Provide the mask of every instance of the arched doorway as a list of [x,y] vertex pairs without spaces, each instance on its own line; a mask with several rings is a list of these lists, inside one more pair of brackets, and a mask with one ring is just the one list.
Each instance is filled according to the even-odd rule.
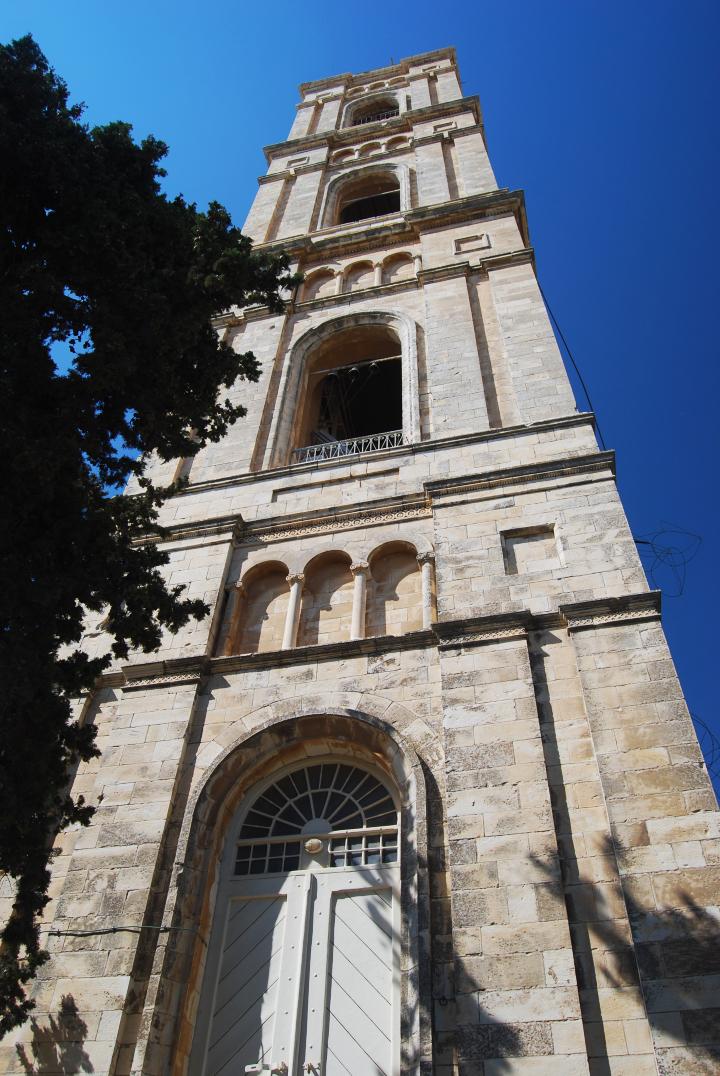
[[233,1076],[243,1072],[313,1073],[329,1076],[398,1076],[400,1069],[400,882],[399,803],[383,772],[344,756],[328,756],[293,764],[264,781],[247,796],[230,829],[223,856],[216,908],[190,1066],[196,1076]]

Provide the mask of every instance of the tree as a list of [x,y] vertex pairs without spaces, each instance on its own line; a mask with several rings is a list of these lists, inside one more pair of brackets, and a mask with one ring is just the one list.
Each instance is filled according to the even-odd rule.
[[[49,848],[56,831],[73,822],[88,822],[92,808],[66,791],[71,766],[96,754],[92,728],[80,726],[71,713],[71,700],[91,688],[112,655],[90,661],[79,648],[86,611],[106,611],[112,654],[122,659],[133,648],[156,650],[163,628],[173,631],[208,609],[165,584],[160,569],[167,559],[155,544],[136,540],[159,535],[157,508],[176,488],[156,489],[142,474],[142,458],[155,451],[164,460],[192,455],[208,441],[217,441],[244,411],[221,393],[239,379],[256,380],[260,369],[252,353],[239,355],[219,340],[211,324],[212,315],[236,304],[258,303],[282,311],[281,291],[295,284],[285,256],[256,252],[217,202],[204,213],[180,197],[168,199],[159,188],[166,145],[150,136],[137,145],[127,124],[118,122],[90,129],[33,39],[28,36],[0,48],[0,304],[2,311],[0,370],[2,481],[0,520],[0,666],[3,688],[0,700],[0,870],[16,880],[15,906],[0,939],[0,1034],[23,1022],[32,1006],[24,988],[47,956],[39,946],[38,917],[47,902]],[[141,495],[114,494],[131,474],[141,476]],[[68,347],[73,360],[63,372],[52,359],[56,347]]]

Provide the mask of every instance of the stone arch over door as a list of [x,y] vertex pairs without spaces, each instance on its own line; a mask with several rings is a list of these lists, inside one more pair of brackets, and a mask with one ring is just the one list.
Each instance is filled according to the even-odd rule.
[[[164,1025],[163,1046],[151,1040],[139,1041],[136,1061],[148,1050],[154,1064],[176,1076],[189,1076],[188,1065],[205,969],[208,935],[215,911],[221,858],[230,825],[243,801],[257,784],[282,767],[323,756],[352,760],[376,771],[396,790],[401,820],[401,1014],[402,1072],[419,1073],[421,1062],[429,1062],[432,1050],[429,1017],[431,1005],[426,796],[423,768],[412,747],[385,719],[348,707],[323,705],[321,700],[307,700],[288,717],[289,704],[271,704],[251,717],[267,718],[251,732],[243,731],[243,723],[237,722],[238,738],[223,751],[218,744],[207,744],[197,760],[213,757],[186,808],[173,874],[178,886],[169,897],[166,918],[176,933],[156,965],[159,985],[145,1013],[145,1027]],[[378,698],[378,710],[390,712],[408,726],[418,721],[406,708]]]
[[332,335],[354,327],[371,326],[386,326],[397,336],[401,349],[402,387],[402,423],[404,444],[412,444],[421,441],[417,331],[416,321],[404,314],[388,311],[368,311],[330,319],[309,330],[294,343],[287,356],[279,395],[281,404],[277,412],[279,416],[274,430],[269,466],[284,466],[289,460],[298,419],[303,402],[309,364],[314,350],[326,342]]

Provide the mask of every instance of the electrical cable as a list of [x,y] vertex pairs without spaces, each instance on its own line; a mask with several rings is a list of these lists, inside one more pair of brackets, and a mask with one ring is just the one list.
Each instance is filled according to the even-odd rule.
[[557,331],[579,380],[585,394],[590,411],[595,415],[595,426],[600,444],[603,450],[607,451],[606,445],[588,389],[561,328],[552,310],[542,287],[538,280],[538,286],[550,318]]

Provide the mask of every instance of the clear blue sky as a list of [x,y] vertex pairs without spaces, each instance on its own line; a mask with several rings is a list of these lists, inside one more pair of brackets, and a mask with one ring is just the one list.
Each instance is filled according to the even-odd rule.
[[[264,166],[261,147],[287,136],[300,82],[342,71],[361,71],[449,43],[457,47],[465,92],[481,95],[489,148],[500,186],[524,188],[541,283],[583,372],[608,446],[617,450],[619,486],[636,536],[660,529],[665,521],[703,536],[699,553],[689,566],[683,595],[664,599],[665,625],[691,708],[720,734],[713,618],[718,601],[717,412],[719,398],[718,333],[720,232],[716,204],[719,181],[718,0],[487,0],[346,5],[325,3],[159,0],[105,3],[100,0],[5,0],[0,11],[0,38],[5,41],[30,30],[95,124],[121,118],[132,123],[138,136],[151,133],[170,143],[167,188],[203,205],[212,198],[222,201],[241,225]],[[668,572],[659,572],[658,583],[674,584]]]

